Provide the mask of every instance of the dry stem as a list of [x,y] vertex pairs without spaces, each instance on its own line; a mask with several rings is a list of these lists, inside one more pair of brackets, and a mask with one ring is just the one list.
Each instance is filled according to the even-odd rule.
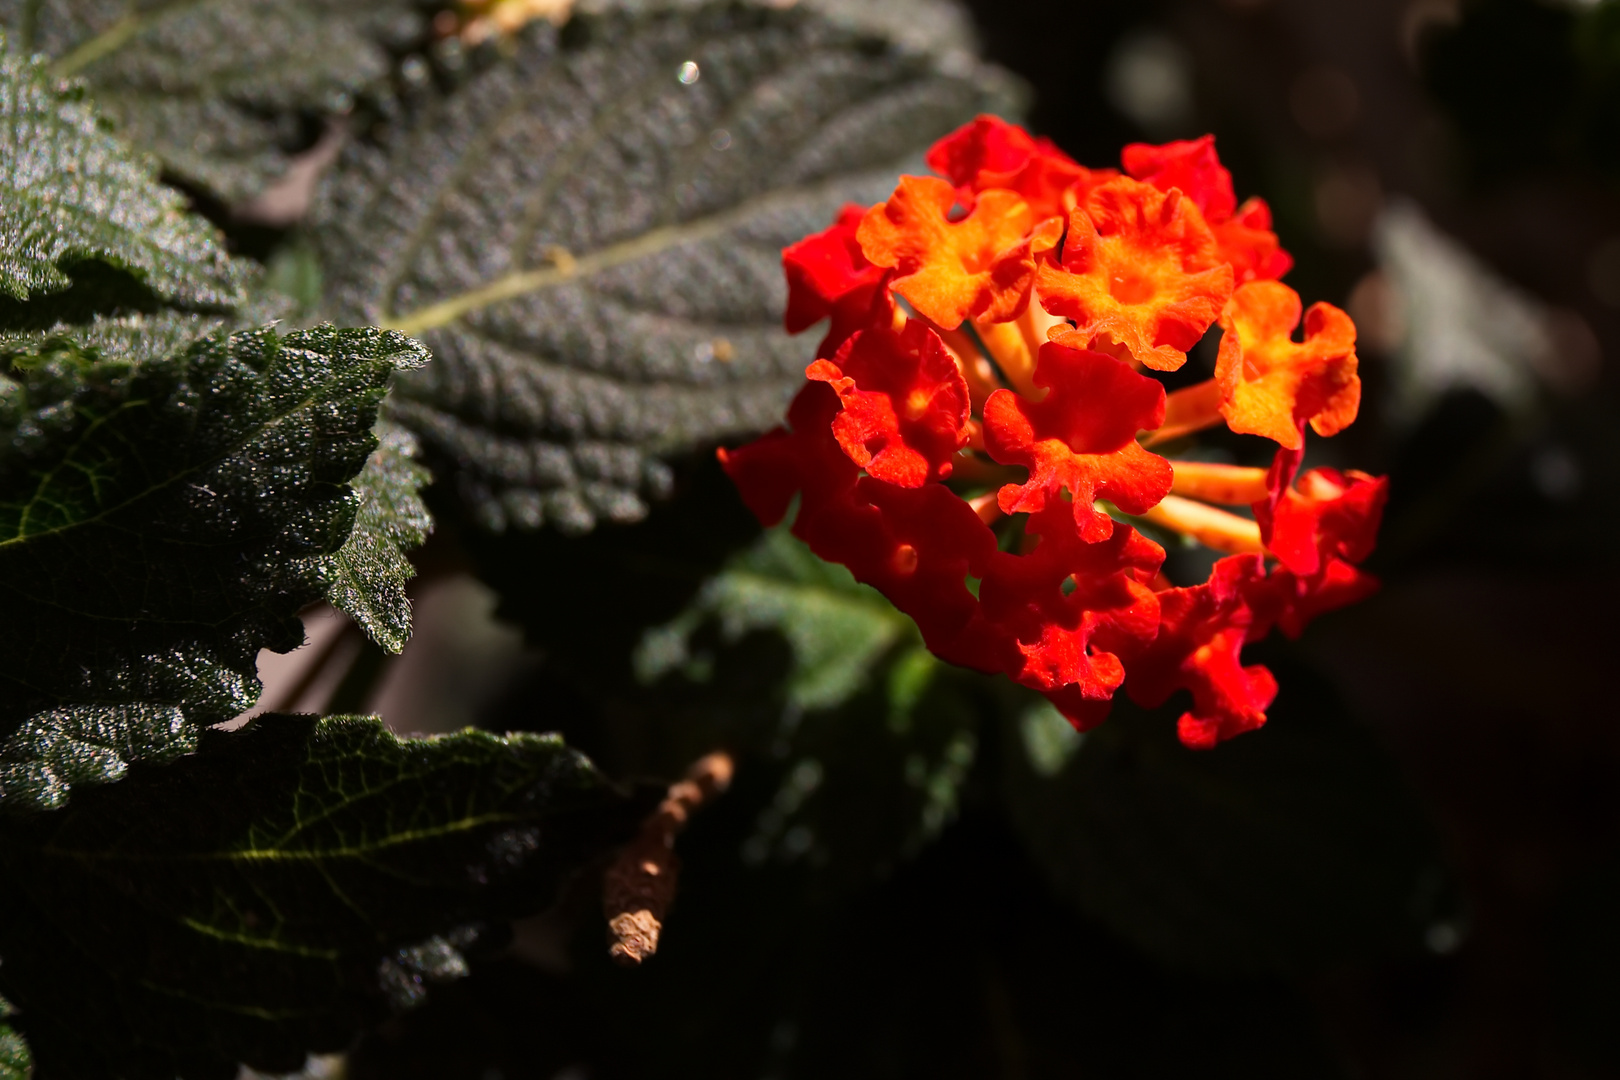
[[734,768],[730,755],[717,751],[698,760],[689,769],[685,779],[671,786],[665,799],[643,823],[639,835],[621,851],[604,875],[603,892],[604,911],[608,921],[611,958],[626,966],[636,966],[656,952],[663,918],[675,895],[680,865],[673,844],[693,812],[728,788]]

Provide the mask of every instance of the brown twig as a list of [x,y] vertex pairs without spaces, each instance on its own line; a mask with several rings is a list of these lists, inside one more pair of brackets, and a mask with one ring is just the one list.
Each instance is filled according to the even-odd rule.
[[603,876],[603,902],[609,930],[610,956],[621,965],[635,966],[656,953],[663,919],[675,895],[680,863],[674,851],[674,839],[684,828],[693,812],[728,788],[734,768],[730,755],[717,751],[698,760],[689,769],[685,779],[671,786],[667,796],[643,823],[639,835],[622,850]]

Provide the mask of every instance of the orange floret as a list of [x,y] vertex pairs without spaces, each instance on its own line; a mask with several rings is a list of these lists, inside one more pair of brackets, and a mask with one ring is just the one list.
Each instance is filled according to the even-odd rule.
[[949,215],[959,196],[944,179],[905,176],[889,200],[870,209],[856,234],[863,253],[874,264],[899,270],[891,285],[917,312],[945,329],[954,329],[969,318],[1000,322],[1016,318],[1029,303],[1036,258],[1054,249],[1061,234],[1061,220],[1054,217],[1038,224],[1028,204],[1012,191],[992,190],[982,193],[972,213],[954,223]]
[[1045,259],[1039,267],[1036,288],[1046,311],[1075,320],[1075,328],[1053,328],[1051,339],[1074,349],[1097,348],[1111,340],[1124,347],[1135,360],[1156,370],[1175,370],[1185,362],[1185,354],[1216,319],[1233,289],[1233,269],[1219,260],[1215,238],[1196,207],[1176,190],[1164,194],[1149,184],[1121,177],[1096,187],[1072,214],[1060,264]]
[[1238,288],[1220,321],[1225,331],[1218,354],[1215,378],[1223,398],[1219,409],[1234,432],[1266,436],[1291,450],[1303,446],[1303,426],[1307,421],[1319,435],[1331,436],[1352,423],[1358,413],[1360,394],[1355,325],[1344,311],[1325,303],[1314,304],[1305,317],[1305,340],[1298,344],[1291,338],[1301,319],[1301,299],[1291,288],[1273,281],[1255,281]]

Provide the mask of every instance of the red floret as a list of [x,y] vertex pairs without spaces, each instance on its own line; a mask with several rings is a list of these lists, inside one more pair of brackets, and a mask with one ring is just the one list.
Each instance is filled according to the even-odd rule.
[[1164,550],[1127,526],[1119,526],[1108,540],[1091,544],[1080,539],[1071,516],[1057,499],[1050,506],[1030,517],[1025,532],[1040,539],[1034,550],[1023,556],[997,552],[979,588],[985,619],[1016,652],[1004,653],[1007,674],[1023,684],[1047,693],[1077,686],[1084,700],[1108,701],[1124,679],[1124,662],[1154,638],[1159,620],[1158,600],[1148,585],[1163,563]]
[[893,320],[894,304],[887,287],[892,272],[868,262],[855,237],[866,209],[849,203],[832,226],[784,249],[782,259],[788,287],[788,303],[783,323],[788,333],[797,334],[824,319],[831,317],[830,329],[818,347],[817,357],[829,358],[852,333],[873,326],[889,325]]
[[962,205],[971,210],[981,192],[995,188],[1017,192],[1029,204],[1037,220],[1066,213],[1078,189],[1082,190],[1118,174],[1113,170],[1090,170],[1074,162],[1048,139],[1032,137],[1021,128],[993,116],[983,115],[937,141],[926,156],[928,166],[955,186]]
[[1267,668],[1259,665],[1243,667],[1239,656],[1255,619],[1244,592],[1265,577],[1262,556],[1251,554],[1226,557],[1215,563],[1209,581],[1194,587],[1165,589],[1158,594],[1161,610],[1159,634],[1152,644],[1132,661],[1127,689],[1134,703],[1151,708],[1163,704],[1178,688],[1191,691],[1194,707],[1180,717],[1177,730],[1183,743],[1193,749],[1208,749],[1220,742],[1264,725],[1266,711],[1277,693],[1277,683]]
[[1049,343],[1042,345],[1034,377],[1035,386],[1049,390],[1044,399],[1034,403],[1004,389],[991,395],[984,406],[984,438],[987,451],[998,463],[1025,466],[1030,476],[1023,485],[1004,485],[999,494],[1000,507],[1007,513],[1040,510],[1066,488],[1073,498],[1073,516],[1085,541],[1105,540],[1114,528],[1110,517],[1095,510],[1094,499],[1107,498],[1128,513],[1141,514],[1159,502],[1170,489],[1174,474],[1168,461],[1144,449],[1135,441],[1139,431],[1156,429],[1164,420],[1165,396],[1161,383],[1136,373],[1114,357]]
[[845,342],[832,360],[818,360],[807,369],[808,378],[833,386],[844,407],[832,424],[833,433],[851,460],[875,477],[910,489],[950,475],[952,456],[967,443],[970,396],[964,378],[939,337],[922,322],[910,319],[900,333],[883,327],[858,332]]
[[1268,476],[1269,497],[1252,505],[1266,547],[1289,571],[1308,577],[1315,574],[1332,558],[1342,558],[1354,564],[1363,561],[1373,550],[1388,492],[1388,477],[1376,477],[1354,470],[1344,473],[1331,469],[1314,469],[1292,482],[1303,452],[1279,450]]
[[832,434],[832,424],[841,407],[836,393],[823,383],[810,382],[801,389],[788,408],[788,428],[778,428],[741,448],[718,450],[719,459],[752,513],[768,528],[782,521],[795,494],[803,494],[799,520],[849,495],[859,475],[859,469],[844,452]]
[[1211,225],[1224,222],[1232,217],[1237,205],[1231,174],[1221,164],[1216,153],[1213,134],[1198,139],[1172,142],[1164,145],[1130,144],[1122,151],[1122,161],[1126,174],[1135,179],[1150,183],[1163,192],[1177,187],[1196,205]]

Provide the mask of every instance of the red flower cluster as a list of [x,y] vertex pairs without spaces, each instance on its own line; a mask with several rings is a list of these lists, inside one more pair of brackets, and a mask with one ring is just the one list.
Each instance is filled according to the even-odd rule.
[[[821,557],[844,564],[915,620],[929,648],[946,661],[1006,675],[1047,695],[1081,730],[1102,721],[1118,688],[1148,707],[1188,689],[1194,705],[1179,721],[1182,741],[1201,748],[1261,725],[1278,686],[1265,667],[1241,665],[1241,647],[1277,628],[1295,637],[1312,617],[1369,595],[1377,583],[1355,567],[1373,548],[1387,481],[1323,468],[1299,476],[1307,425],[1325,437],[1352,423],[1360,403],[1354,326],[1342,310],[1320,303],[1303,313],[1297,294],[1278,280],[1291,266],[1259,198],[1239,205],[1211,139],[1124,149],[1123,171],[1086,169],[1016,126],[985,116],[936,143],[926,160],[941,177],[903,177],[889,201],[866,210],[848,206],[830,228],[785,250],[789,332],[831,321],[784,428],[720,457],[751,509],[769,526],[800,499],[792,530]],[[1164,459],[1149,448],[1220,423],[1279,444],[1270,470]],[[1133,518],[1225,551],[1205,583],[1177,588],[1161,574],[1164,550],[1117,517]],[[1215,378],[1169,395],[1144,369],[1172,371],[1215,323],[1222,333]],[[1251,506],[1252,519],[1218,507]]]

